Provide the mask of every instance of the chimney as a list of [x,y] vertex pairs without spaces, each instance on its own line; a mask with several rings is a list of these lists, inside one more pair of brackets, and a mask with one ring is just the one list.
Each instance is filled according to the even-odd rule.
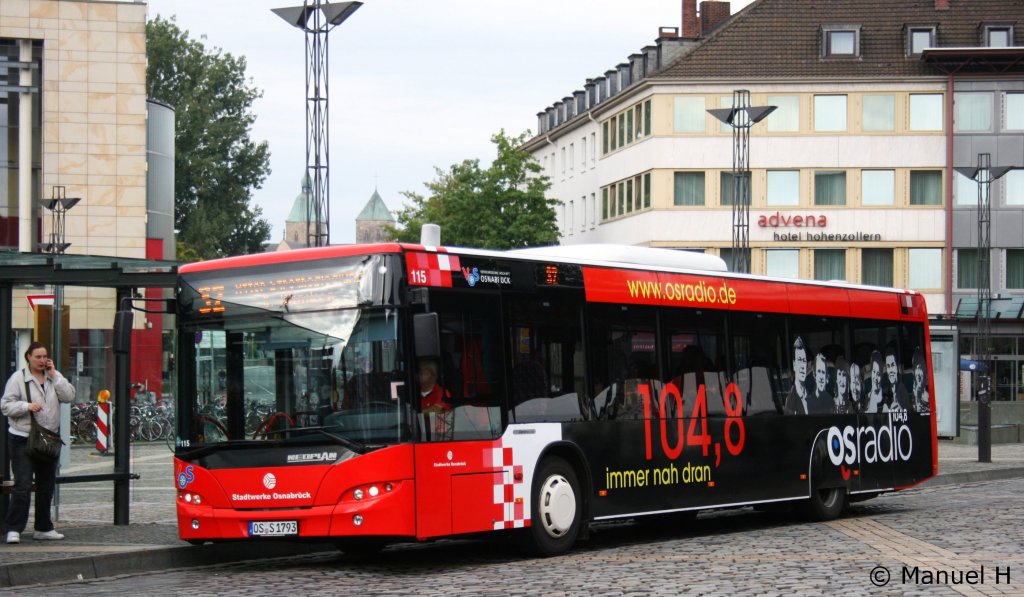
[[597,95],[595,104],[607,100],[609,96],[608,91],[608,81],[606,77],[602,75],[595,78],[594,81]]
[[555,125],[556,127],[560,125],[565,121],[563,103],[560,101],[553,104],[555,115]]
[[654,45],[648,45],[643,48],[644,58],[644,69],[643,78],[649,76],[660,70],[660,66],[658,63],[658,46]]
[[607,97],[609,98],[617,94],[619,90],[619,72],[615,69],[609,69],[605,74],[608,84],[608,90]]
[[935,0],[935,10],[949,10],[949,0]]
[[565,108],[565,121],[568,121],[575,117],[576,113],[575,108],[575,102],[573,96],[566,96],[562,101]]
[[550,130],[556,127],[556,113],[554,106],[549,106],[545,111],[547,118],[547,126],[545,130]]
[[681,36],[685,38],[695,39],[700,37],[700,22],[698,21],[696,0],[682,0],[682,21]]
[[730,17],[730,3],[710,0],[701,1],[700,8],[701,35],[706,36],[712,32]]
[[586,104],[586,98],[584,90],[578,90],[573,92],[573,95],[575,99],[576,114],[578,115],[586,112],[588,108]]
[[629,55],[630,77],[631,82],[638,82],[644,78],[644,67],[645,57],[642,52]]
[[632,80],[630,76],[630,64],[626,62],[617,65],[617,69],[619,74],[619,91],[623,90],[632,84]]
[[538,122],[538,126],[537,133],[542,134],[547,131],[547,113],[543,111],[537,113]]
[[586,94],[587,108],[589,109],[594,107],[597,103],[597,98],[596,79],[587,79],[584,88]]

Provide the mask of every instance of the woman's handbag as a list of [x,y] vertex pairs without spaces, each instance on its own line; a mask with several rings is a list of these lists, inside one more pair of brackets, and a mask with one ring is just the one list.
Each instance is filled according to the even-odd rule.
[[[33,413],[31,413],[31,426],[25,450],[26,455],[37,460],[56,461],[59,457],[64,444],[59,433],[50,430],[37,423]],[[30,401],[29,384],[26,380],[25,388],[26,392],[26,401]]]
[[56,461],[59,457],[64,444],[59,433],[50,430],[37,423],[33,414],[31,421],[31,427],[25,450],[27,455],[32,458],[39,460],[43,460]]

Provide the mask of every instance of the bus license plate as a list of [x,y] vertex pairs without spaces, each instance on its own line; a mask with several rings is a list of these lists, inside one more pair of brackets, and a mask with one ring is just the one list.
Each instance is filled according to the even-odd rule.
[[297,521],[251,521],[249,524],[249,536],[283,536],[298,535],[298,530]]

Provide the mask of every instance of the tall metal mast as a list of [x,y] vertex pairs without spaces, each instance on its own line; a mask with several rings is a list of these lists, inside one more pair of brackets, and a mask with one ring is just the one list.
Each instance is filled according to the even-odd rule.
[[302,6],[272,9],[282,19],[305,32],[305,74],[306,96],[305,108],[306,140],[306,165],[310,183],[310,191],[307,197],[307,246],[325,246],[330,244],[329,158],[328,61],[328,35],[331,30],[349,17],[361,6],[362,2],[324,2],[320,0],[305,0]]

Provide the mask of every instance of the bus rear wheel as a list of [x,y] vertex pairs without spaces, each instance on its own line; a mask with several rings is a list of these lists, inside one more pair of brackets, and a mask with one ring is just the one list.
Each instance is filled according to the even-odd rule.
[[846,505],[846,492],[844,487],[832,487],[828,488],[821,488],[813,491],[802,512],[805,518],[812,521],[826,521],[835,519],[839,517]]
[[579,534],[582,521],[582,501],[577,476],[573,468],[563,459],[554,457],[543,461],[537,472],[534,498],[531,507],[531,526],[529,530],[529,546],[534,553],[543,556],[553,556],[566,552],[571,548]]

